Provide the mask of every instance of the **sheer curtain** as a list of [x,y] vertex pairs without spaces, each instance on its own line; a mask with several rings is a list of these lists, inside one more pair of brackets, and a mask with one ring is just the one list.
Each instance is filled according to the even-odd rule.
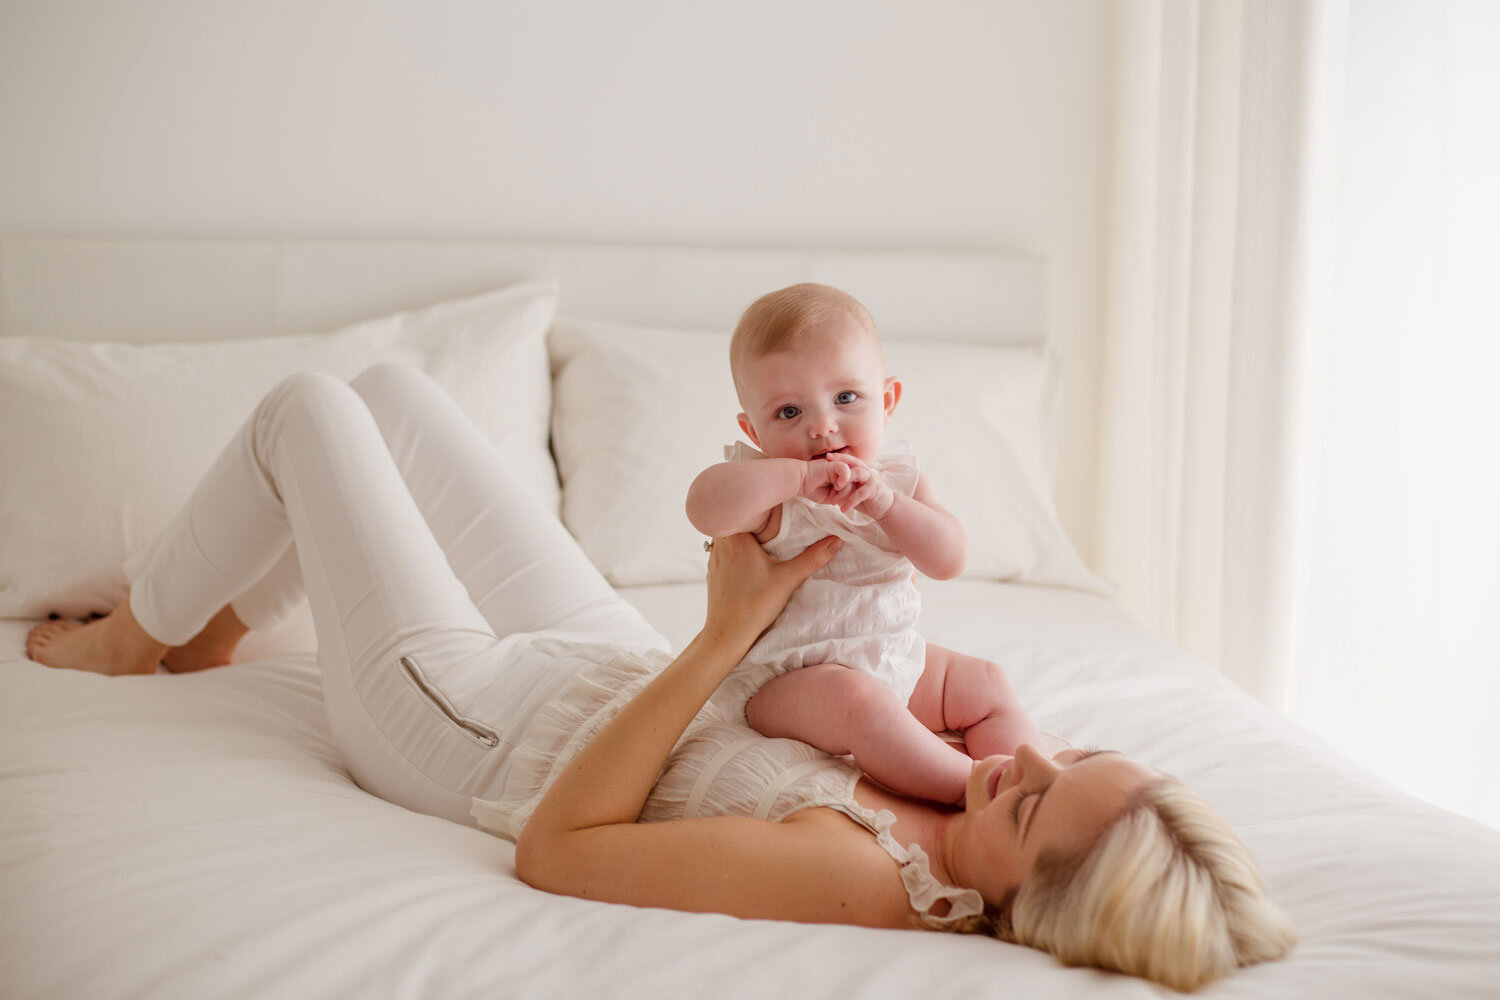
[[1117,585],[1121,602],[1156,633],[1214,663],[1252,694],[1288,713],[1390,782],[1446,807],[1500,826],[1500,394],[1500,5],[1488,0],[1118,0],[1115,182],[1101,422],[1101,484],[1097,568]]
[[1107,321],[1100,405],[1101,483],[1095,567],[1117,587],[1119,600],[1156,634],[1216,664],[1244,688],[1274,707],[1285,707],[1308,513],[1308,378],[1315,372],[1331,210],[1326,196],[1335,142],[1323,128],[1338,87],[1320,55],[1341,30],[1341,4],[1280,0],[1123,0],[1115,5],[1118,79]]
[[1500,376],[1500,42],[1500,6],[1488,0],[1353,0],[1349,6],[1334,278],[1317,420],[1315,503],[1289,688],[1290,714],[1395,783],[1445,807],[1500,827]]

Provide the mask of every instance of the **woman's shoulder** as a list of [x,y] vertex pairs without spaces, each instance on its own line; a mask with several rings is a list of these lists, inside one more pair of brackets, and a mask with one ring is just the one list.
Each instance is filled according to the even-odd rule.
[[791,837],[802,838],[804,850],[826,880],[827,895],[848,902],[848,909],[840,916],[840,922],[887,928],[911,929],[919,923],[903,878],[901,865],[851,816],[833,807],[813,807],[796,812],[775,825]]

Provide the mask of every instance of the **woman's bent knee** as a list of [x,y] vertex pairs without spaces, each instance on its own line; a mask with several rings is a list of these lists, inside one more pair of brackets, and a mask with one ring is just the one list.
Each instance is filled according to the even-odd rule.
[[389,361],[381,361],[368,366],[352,379],[349,384],[367,402],[374,400],[387,401],[398,399],[408,391],[413,384],[430,383],[431,378],[419,369],[404,363]]

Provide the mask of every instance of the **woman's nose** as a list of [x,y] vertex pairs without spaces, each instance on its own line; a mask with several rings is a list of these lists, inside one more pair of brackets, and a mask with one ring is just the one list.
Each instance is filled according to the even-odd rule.
[[1025,775],[1029,779],[1055,776],[1061,769],[1059,765],[1041,751],[1029,744],[1022,744],[1017,749],[1015,754],[1017,761],[1022,767]]

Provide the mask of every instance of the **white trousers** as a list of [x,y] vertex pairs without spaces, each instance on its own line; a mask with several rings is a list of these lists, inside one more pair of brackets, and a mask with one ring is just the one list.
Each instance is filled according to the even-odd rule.
[[379,796],[409,808],[471,825],[470,798],[489,796],[506,759],[507,735],[566,681],[546,662],[513,656],[516,633],[540,633],[614,644],[628,650],[668,649],[668,642],[607,584],[554,515],[537,499],[447,394],[423,373],[407,366],[380,363],[346,384],[333,376],[308,373],[288,377],[264,397],[160,537],[126,564],[131,609],[148,634],[166,645],[183,645],[228,603],[250,627],[267,628],[307,599],[312,607],[329,726],[357,783]]

